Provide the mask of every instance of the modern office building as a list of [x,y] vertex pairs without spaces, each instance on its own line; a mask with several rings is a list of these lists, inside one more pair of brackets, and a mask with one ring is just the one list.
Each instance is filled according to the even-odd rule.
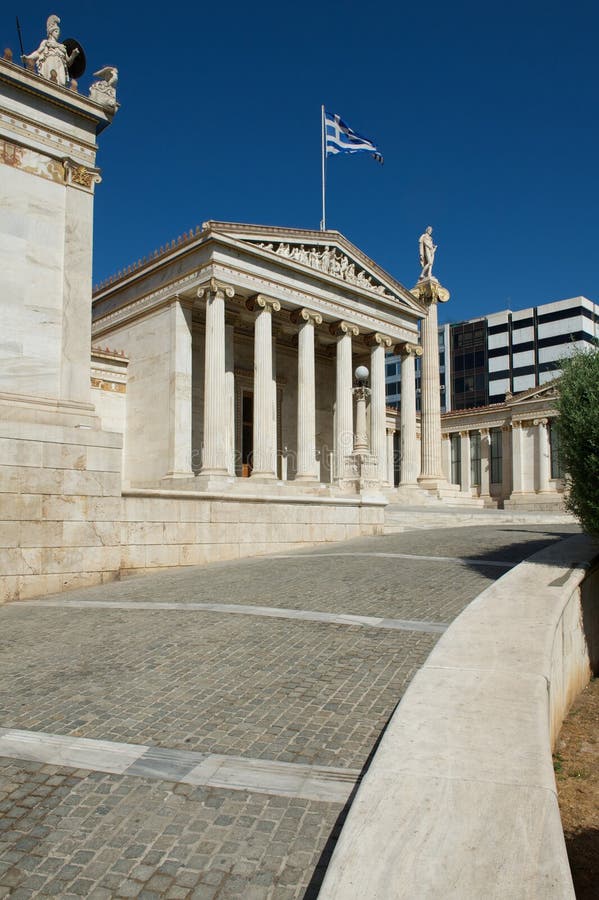
[[[541,385],[554,378],[560,367],[560,360],[575,350],[591,346],[598,336],[599,305],[585,297],[580,296],[514,312],[507,310],[452,324],[441,325],[439,329],[439,351],[441,382],[441,408],[443,412],[474,408],[502,402],[509,396]],[[399,358],[389,357],[387,361],[387,402],[390,407],[399,408],[401,395]],[[417,407],[420,401],[418,359],[416,369]]]

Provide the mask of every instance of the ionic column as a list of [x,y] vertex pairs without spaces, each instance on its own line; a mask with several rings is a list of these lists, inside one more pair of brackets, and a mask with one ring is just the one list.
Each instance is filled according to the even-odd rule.
[[175,297],[171,303],[168,311],[170,331],[169,378],[169,402],[168,443],[167,478],[186,478],[194,476],[191,465],[192,433],[192,328],[191,324],[193,301]]
[[275,479],[277,475],[276,462],[276,393],[273,375],[272,311],[278,312],[281,307],[279,301],[257,295],[246,302],[247,309],[257,312],[254,328],[254,414],[253,437],[253,464],[252,477]]
[[460,488],[461,492],[471,494],[471,461],[470,432],[468,431],[460,432],[460,437],[461,481]]
[[298,342],[298,395],[297,418],[297,473],[294,480],[305,481],[317,481],[316,440],[315,368],[314,341],[314,326],[322,324],[322,316],[305,309],[293,311],[291,318],[294,323],[299,325]]
[[489,429],[480,429],[480,443],[481,465],[481,473],[480,496],[483,497],[490,496],[490,434]]
[[392,345],[392,339],[379,333],[374,333],[366,337],[366,342],[371,348],[371,368],[370,441],[370,453],[377,458],[378,480],[384,483],[387,479],[386,415],[385,353]]
[[549,490],[550,470],[550,454],[548,428],[548,418],[542,418],[540,419],[535,419],[534,423],[537,427],[537,455],[538,489],[539,492],[546,492]]
[[395,430],[387,429],[387,450],[386,454],[387,460],[387,481],[393,488],[395,484],[394,449],[394,440]]
[[523,448],[522,421],[512,421],[512,488],[511,495],[523,493],[523,459],[522,450]]
[[423,354],[422,347],[412,343],[403,343],[396,346],[396,351],[401,357],[401,391],[400,424],[401,474],[400,485],[416,484],[420,470],[419,451],[416,430],[416,399],[415,376],[415,359]]
[[234,361],[234,321],[226,321],[225,328],[225,395],[227,407],[226,414],[226,459],[228,474],[233,477],[235,476],[235,384]]
[[359,333],[358,327],[344,321],[330,324],[330,332],[337,337],[336,358],[336,396],[335,419],[335,476],[337,480],[344,478],[344,461],[346,456],[351,454],[353,450],[353,404],[352,383],[353,379],[352,366],[352,337],[356,337]]
[[439,372],[438,323],[437,305],[439,301],[444,302],[449,299],[449,292],[440,286],[436,279],[427,279],[418,283],[413,291],[427,307],[428,313],[421,323],[421,340],[423,351],[423,357],[421,373],[421,468],[419,481],[427,483],[432,487],[444,480],[441,455],[440,377]]
[[204,428],[202,466],[200,475],[228,476],[227,444],[230,425],[228,421],[230,410],[225,400],[226,395],[225,340],[225,299],[234,297],[234,288],[219,283],[212,277],[209,284],[198,289],[197,296],[206,300],[204,401]]

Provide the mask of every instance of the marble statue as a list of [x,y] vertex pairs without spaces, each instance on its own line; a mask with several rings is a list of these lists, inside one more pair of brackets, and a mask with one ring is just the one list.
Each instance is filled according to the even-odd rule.
[[101,80],[92,83],[89,94],[91,100],[109,109],[115,110],[117,105],[116,98],[116,84],[118,80],[118,71],[117,67],[107,66],[94,73],[94,77]]
[[66,46],[59,42],[60,31],[59,27],[60,19],[57,15],[50,15],[47,20],[47,37],[41,43],[37,50],[28,55],[23,55],[22,59],[26,63],[35,63],[38,74],[48,80],[56,82],[59,86],[65,86],[70,78],[68,68],[80,51],[76,47],[69,56]]
[[349,259],[345,254],[339,253],[329,245],[307,247],[303,244],[292,247],[288,242],[281,242],[275,249],[272,243],[260,242],[259,246],[263,249],[302,263],[322,272],[336,277],[362,288],[366,288],[390,299],[395,299],[392,295],[387,293],[384,285],[375,283],[371,275],[364,270],[356,271],[356,264]]
[[419,239],[419,250],[420,262],[422,269],[419,280],[432,278],[432,268],[434,261],[435,254],[437,246],[433,244],[432,236],[433,228],[429,225]]

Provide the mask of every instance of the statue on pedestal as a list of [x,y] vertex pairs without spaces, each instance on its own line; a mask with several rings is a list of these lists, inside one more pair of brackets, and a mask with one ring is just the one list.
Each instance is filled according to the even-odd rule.
[[30,64],[35,62],[37,71],[40,76],[61,86],[65,86],[70,79],[69,68],[81,51],[75,46],[70,54],[66,46],[59,42],[60,31],[59,27],[60,19],[55,15],[50,15],[47,20],[47,38],[42,41],[38,49],[30,54],[22,57],[24,62]]
[[420,262],[422,269],[419,280],[423,280],[432,278],[432,268],[434,261],[435,254],[437,246],[433,244],[432,236],[433,228],[429,225],[419,239],[419,250]]

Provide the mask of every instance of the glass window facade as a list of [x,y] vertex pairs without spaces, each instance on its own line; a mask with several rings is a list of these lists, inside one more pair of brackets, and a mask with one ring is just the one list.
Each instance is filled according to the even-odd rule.
[[457,410],[482,406],[488,404],[487,341],[487,321],[468,322],[451,326],[452,356],[452,407]]

